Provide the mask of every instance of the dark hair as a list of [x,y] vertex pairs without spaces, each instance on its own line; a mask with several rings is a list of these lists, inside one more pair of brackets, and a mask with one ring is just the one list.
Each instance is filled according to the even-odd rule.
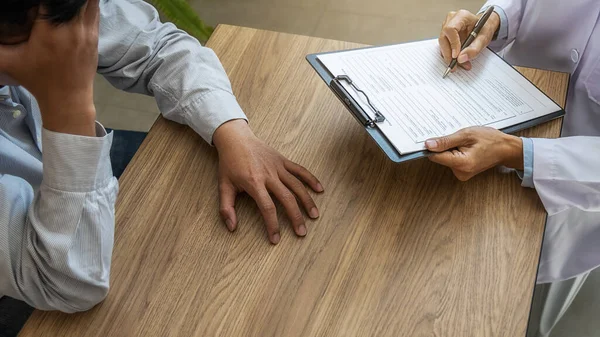
[[31,11],[40,6],[46,10],[46,19],[55,24],[59,24],[67,22],[73,19],[78,13],[87,0],[3,0],[2,9],[0,12],[0,34],[17,34],[29,31],[33,22],[33,19],[37,13]]
[[38,0],[41,4],[47,11],[47,15],[46,18],[52,22],[58,24],[70,21],[77,15],[87,0]]

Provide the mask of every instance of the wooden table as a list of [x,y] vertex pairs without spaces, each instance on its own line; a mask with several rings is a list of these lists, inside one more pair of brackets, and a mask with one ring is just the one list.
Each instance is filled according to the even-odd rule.
[[[465,183],[458,182],[448,170],[423,159],[399,165],[388,160],[304,60],[305,54],[358,47],[358,44],[220,25],[209,42],[221,59],[231,79],[235,92],[257,135],[291,159],[303,164],[321,178],[327,192],[315,197],[323,216],[309,224],[309,235],[301,240],[294,235],[281,209],[282,241],[278,246],[269,245],[259,212],[251,199],[243,196],[237,205],[240,222],[239,231],[231,235],[218,218],[217,153],[189,128],[159,118],[121,181],[111,284],[108,300],[87,313],[72,315],[36,311],[20,336],[146,336],[244,336],[395,336],[442,336],[447,337],[525,336],[546,215],[534,190],[522,188],[514,175],[491,170]],[[522,72],[560,104],[565,104],[568,75],[524,68]],[[527,136],[554,137],[559,136],[559,120],[526,131]]]

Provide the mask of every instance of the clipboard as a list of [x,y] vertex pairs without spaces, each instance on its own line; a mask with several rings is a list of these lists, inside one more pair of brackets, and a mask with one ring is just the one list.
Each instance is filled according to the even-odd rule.
[[[344,52],[349,50],[342,50],[338,51],[310,54],[305,58],[334,94],[361,125],[373,140],[387,156],[391,160],[396,163],[404,162],[429,156],[432,153],[426,150],[402,155],[396,149],[380,129],[375,125],[385,120],[385,116],[371,103],[367,92],[365,92],[347,76],[340,76],[334,77],[318,59],[318,55],[323,55]],[[562,117],[565,113],[564,108],[560,110],[522,123],[516,124],[499,130],[505,133],[510,134]],[[343,81],[349,84],[367,100],[371,108],[375,113],[374,118],[367,114],[353,97],[347,91],[342,84]],[[379,48],[377,47],[366,47],[360,49]],[[521,74],[526,79],[535,86],[535,85]],[[554,101],[544,93],[550,100]]]

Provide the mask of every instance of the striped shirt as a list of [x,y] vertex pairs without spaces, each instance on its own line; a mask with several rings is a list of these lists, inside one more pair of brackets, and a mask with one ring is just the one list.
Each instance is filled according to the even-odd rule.
[[[72,312],[87,310],[105,298],[109,288],[109,277],[114,230],[114,207],[118,190],[118,182],[112,175],[109,155],[112,138],[98,123],[96,138],[56,133],[44,129],[41,122],[41,113],[34,97],[22,87],[1,87],[0,92],[0,297],[5,295],[22,300],[39,309]],[[208,142],[212,142],[212,134],[222,124],[233,119],[246,119],[233,94],[230,83],[216,55],[174,25],[161,23],[154,8],[143,1],[133,0],[113,0],[101,3],[101,14],[98,71],[113,85],[122,90],[154,96],[164,117],[190,126]]]

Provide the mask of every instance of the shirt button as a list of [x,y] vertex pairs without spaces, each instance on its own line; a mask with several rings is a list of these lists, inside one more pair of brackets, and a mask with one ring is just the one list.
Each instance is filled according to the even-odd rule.
[[577,49],[572,49],[571,52],[571,59],[573,63],[577,63],[579,60],[579,53]]
[[21,116],[21,111],[19,110],[14,110],[13,113],[13,118],[15,119]]

